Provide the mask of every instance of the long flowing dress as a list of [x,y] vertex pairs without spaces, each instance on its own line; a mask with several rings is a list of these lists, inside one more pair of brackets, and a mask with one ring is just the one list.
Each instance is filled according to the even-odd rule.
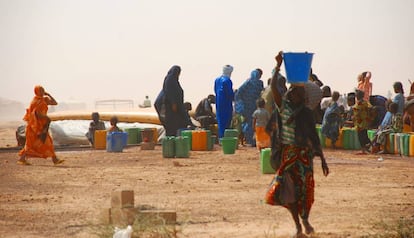
[[218,77],[215,81],[214,87],[216,98],[216,115],[218,126],[218,134],[219,138],[223,138],[225,129],[229,128],[231,122],[233,111],[233,101],[234,97],[233,86],[232,82],[229,76],[223,74],[222,76]]
[[248,144],[254,145],[254,139],[253,135],[254,135],[252,122],[254,121],[252,117],[253,113],[256,109],[256,100],[260,97],[261,93],[264,89],[262,80],[260,80],[260,74],[258,70],[253,70],[251,73],[250,78],[243,83],[239,88],[236,93],[236,97],[237,99],[236,103],[242,105],[236,105],[236,107],[241,108],[241,114],[245,120],[243,124],[243,132],[245,137]]
[[[166,132],[166,136],[175,136],[178,129],[185,128],[187,125],[188,117],[186,111],[184,107],[184,93],[178,78],[181,71],[180,67],[175,65],[168,71],[167,75],[164,80],[163,87],[163,92],[165,96],[164,102],[165,104],[165,118],[164,125]],[[174,103],[176,106],[176,111],[173,111],[173,107]]]
[[311,114],[311,109],[303,106],[295,118],[295,122],[288,123],[289,118],[297,112],[284,100],[282,104],[281,118],[282,122],[281,139],[281,163],[269,187],[269,189],[265,197],[265,202],[270,205],[280,205],[290,209],[290,206],[297,205],[297,209],[300,215],[303,219],[307,219],[314,201],[314,190],[315,186],[313,172],[313,165],[314,151],[321,151],[320,141],[315,128],[315,122]]
[[48,125],[49,121],[45,118],[40,118],[36,115],[40,114],[47,115],[48,105],[47,98],[37,92],[35,88],[35,96],[32,101],[28,109],[26,109],[26,113],[23,119],[27,123],[26,128],[26,142],[24,147],[19,153],[20,156],[24,155],[28,157],[36,157],[41,158],[56,157],[53,142],[51,137],[48,132],[44,141],[40,137],[41,133]]

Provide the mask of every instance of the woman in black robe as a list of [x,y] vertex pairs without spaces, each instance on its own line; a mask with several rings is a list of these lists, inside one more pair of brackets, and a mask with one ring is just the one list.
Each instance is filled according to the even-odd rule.
[[188,117],[185,110],[184,105],[184,95],[183,90],[179,82],[179,77],[181,70],[180,66],[174,65],[168,72],[164,80],[162,92],[164,96],[163,102],[165,107],[165,119],[163,125],[166,131],[166,136],[175,136],[178,129],[187,127]]

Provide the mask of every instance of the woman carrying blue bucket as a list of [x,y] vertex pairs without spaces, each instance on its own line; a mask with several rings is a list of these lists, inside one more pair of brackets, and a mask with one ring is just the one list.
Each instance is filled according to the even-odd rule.
[[[324,156],[316,129],[316,124],[313,118],[311,109],[305,105],[305,90],[304,83],[308,80],[310,68],[310,62],[308,68],[308,76],[302,78],[303,82],[295,81],[286,93],[283,98],[277,89],[277,78],[273,77],[271,82],[272,92],[280,113],[282,122],[280,130],[281,136],[281,141],[280,166],[275,175],[269,187],[265,200],[267,204],[284,206],[289,210],[296,225],[296,231],[294,237],[299,237],[303,235],[302,224],[304,225],[306,235],[315,232],[309,221],[309,215],[314,199],[313,157],[318,155],[321,159],[323,173],[326,177],[329,173],[329,169]],[[283,53],[281,51],[275,58],[277,63],[275,76],[279,72],[283,59]],[[301,225],[299,217],[303,220]],[[289,83],[289,73],[287,73]]]

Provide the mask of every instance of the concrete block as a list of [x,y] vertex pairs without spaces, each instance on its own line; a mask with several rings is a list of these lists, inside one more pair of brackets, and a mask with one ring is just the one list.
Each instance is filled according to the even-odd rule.
[[142,142],[141,145],[141,150],[153,150],[155,149],[155,145],[154,142]]
[[118,226],[121,226],[132,225],[136,219],[138,214],[139,210],[138,208],[130,207],[128,208],[112,208],[110,209],[111,217],[110,222],[111,220],[111,224]]
[[140,220],[150,223],[154,225],[160,225],[164,224],[169,225],[175,225],[176,223],[177,218],[176,211],[170,210],[140,210],[138,216]]
[[112,192],[111,201],[111,208],[123,208],[134,207],[134,194],[133,190],[120,190],[118,191],[114,191]]
[[108,225],[112,223],[111,218],[111,208],[106,208],[102,209],[99,215],[99,220],[102,224],[107,225]]

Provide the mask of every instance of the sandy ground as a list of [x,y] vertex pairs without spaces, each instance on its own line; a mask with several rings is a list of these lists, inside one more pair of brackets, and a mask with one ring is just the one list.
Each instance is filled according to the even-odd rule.
[[[213,152],[192,152],[190,158],[182,159],[162,159],[162,147],[157,145],[154,151],[142,151],[139,146],[128,147],[121,153],[111,153],[101,150],[57,150],[59,157],[67,161],[61,166],[53,166],[51,160],[29,159],[33,166],[21,166],[16,164],[17,151],[9,148],[16,145],[14,131],[19,122],[1,122],[0,128],[0,237],[96,237],[95,232],[103,209],[110,207],[111,192],[118,189],[134,190],[135,205],[151,206],[162,209],[174,209],[177,213],[177,237],[288,237],[293,231],[294,225],[286,208],[266,205],[261,202],[272,178],[272,174],[261,174],[259,168],[259,153],[256,149],[244,147],[240,149],[233,155],[224,155],[218,145]],[[385,234],[384,224],[394,224],[401,218],[414,220],[414,158],[387,155],[383,156],[384,161],[378,161],[378,155],[358,156],[352,151],[325,149],[331,173],[327,178],[322,175],[320,160],[314,159],[316,185],[315,202],[309,219],[317,231],[312,237],[359,237],[378,234]]]

